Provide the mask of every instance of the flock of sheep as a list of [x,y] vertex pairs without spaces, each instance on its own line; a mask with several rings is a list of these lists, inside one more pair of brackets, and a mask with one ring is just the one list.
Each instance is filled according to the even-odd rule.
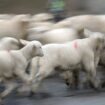
[[[101,79],[97,79],[97,67],[100,65],[98,64],[105,65],[105,29],[105,15],[85,15],[70,17],[56,23],[54,21],[54,17],[52,14],[46,13],[42,13],[34,15],[33,16],[29,14],[21,14],[17,15],[13,14],[1,14],[0,17],[0,73],[0,82],[5,86],[5,90],[4,91],[0,93],[0,102],[10,93],[11,93],[13,89],[19,86],[19,83],[15,81],[18,79],[22,81],[23,86],[25,85],[29,87],[31,93],[35,93],[44,79],[51,75],[55,72],[58,72],[60,76],[64,79],[66,84],[71,87],[76,88],[78,87],[79,81],[79,72],[83,71],[87,74],[82,82],[83,83],[89,83],[91,87],[95,89],[99,89],[104,81],[99,80]],[[28,69],[28,74],[26,71],[27,66],[29,66]]]

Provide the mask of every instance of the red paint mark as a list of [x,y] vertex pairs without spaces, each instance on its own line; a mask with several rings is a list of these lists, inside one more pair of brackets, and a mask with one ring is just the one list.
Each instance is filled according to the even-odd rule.
[[74,48],[78,48],[77,40],[76,42],[75,40],[73,44]]

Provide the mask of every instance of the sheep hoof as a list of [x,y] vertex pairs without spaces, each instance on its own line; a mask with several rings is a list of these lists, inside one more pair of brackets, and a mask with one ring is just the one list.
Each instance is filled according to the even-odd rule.
[[100,92],[100,89],[99,88],[95,88],[93,89],[97,92]]
[[100,92],[100,88],[97,86],[96,86],[91,83],[90,84],[91,88],[93,88],[96,92]]
[[100,87],[105,88],[105,82],[100,85],[102,86]]
[[35,93],[32,91],[31,90],[28,97],[33,97]]
[[80,87],[70,84],[72,85],[68,84],[70,85],[67,85],[67,88],[71,90],[78,90],[79,88]]
[[66,83],[66,84],[69,88],[70,84],[67,82]]
[[3,99],[1,97],[0,100],[0,105],[4,105]]

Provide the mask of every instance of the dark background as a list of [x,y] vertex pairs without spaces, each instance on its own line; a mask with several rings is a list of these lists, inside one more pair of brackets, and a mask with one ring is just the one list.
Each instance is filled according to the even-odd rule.
[[[24,13],[29,13],[34,14],[44,12],[45,12],[47,11],[46,7],[47,9],[47,0],[0,0],[0,14],[3,13],[17,13],[15,14]],[[86,14],[92,13],[97,14],[104,14],[105,12],[105,0],[65,0],[66,6],[66,11],[68,15]]]

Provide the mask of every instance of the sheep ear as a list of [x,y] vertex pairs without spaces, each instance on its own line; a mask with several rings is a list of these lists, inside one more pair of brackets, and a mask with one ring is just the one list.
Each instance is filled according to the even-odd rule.
[[20,44],[25,46],[26,45],[30,42],[29,41],[21,39],[19,39],[19,42]]

